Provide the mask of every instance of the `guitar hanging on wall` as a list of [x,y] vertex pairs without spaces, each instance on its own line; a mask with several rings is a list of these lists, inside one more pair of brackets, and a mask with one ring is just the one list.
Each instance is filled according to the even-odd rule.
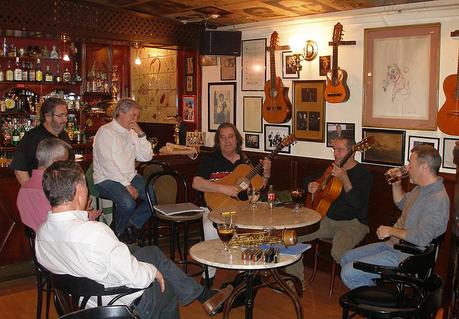
[[444,133],[451,135],[459,135],[459,50],[458,53],[458,59],[457,72],[456,74],[452,74],[446,77],[443,83],[443,89],[445,94],[446,100],[438,113],[437,119],[439,129]]
[[290,119],[291,115],[292,105],[288,97],[288,88],[283,85],[281,78],[276,76],[275,63],[275,51],[278,41],[278,34],[275,30],[271,35],[269,51],[270,55],[270,80],[267,81],[264,86],[265,98],[263,105],[263,118],[269,123],[285,123]]
[[346,83],[347,75],[346,71],[338,67],[338,47],[341,43],[343,32],[343,26],[338,22],[334,27],[332,42],[333,44],[333,55],[332,66],[331,70],[327,74],[327,84],[324,93],[324,97],[327,102],[332,103],[339,103],[347,101],[349,98],[349,89]]

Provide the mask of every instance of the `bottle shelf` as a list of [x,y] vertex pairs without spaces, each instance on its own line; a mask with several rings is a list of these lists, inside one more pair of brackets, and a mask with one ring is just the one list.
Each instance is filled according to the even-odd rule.
[[79,95],[81,94],[81,83],[72,84],[60,82],[61,83],[49,82],[36,82],[8,81],[0,82],[0,96],[12,89],[24,89],[29,90],[37,94],[42,95],[46,95],[55,90],[60,90],[69,91]]
[[[72,60],[66,61],[60,58],[58,59],[37,57],[23,56],[18,56],[21,61],[35,61],[39,58],[41,63],[46,62],[46,63],[50,62],[61,63],[65,65],[72,65],[73,61]],[[14,62],[16,58],[17,57],[0,56],[0,61],[7,61],[9,60]]]

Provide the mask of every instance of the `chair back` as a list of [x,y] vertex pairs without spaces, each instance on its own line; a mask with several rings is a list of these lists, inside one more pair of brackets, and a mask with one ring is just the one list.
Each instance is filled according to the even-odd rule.
[[[154,183],[146,182],[146,185],[150,185],[154,189],[155,199],[155,204],[169,204],[176,203],[177,193],[177,180],[172,176],[164,175],[159,178],[155,179]],[[149,181],[150,177],[160,172],[175,171],[169,166],[165,162],[159,161],[150,161],[139,166],[139,172],[141,169],[145,181]]]
[[59,318],[60,319],[135,319],[137,318],[127,306],[123,305],[114,305],[110,306],[105,306],[86,309],[70,313]]
[[[154,212],[154,205],[170,204],[180,202],[188,202],[188,184],[184,176],[176,170],[171,169],[164,171],[159,171],[149,176],[146,180],[145,185],[147,198],[152,212]],[[151,196],[147,188],[151,185],[153,193],[155,197],[155,202]]]
[[90,195],[95,197],[97,198],[99,197],[99,193],[95,187],[94,182],[93,174],[94,172],[93,167],[93,163],[91,163],[86,171],[85,175],[88,189]]
[[98,306],[102,306],[102,296],[116,296],[109,301],[108,305],[111,305],[124,296],[137,292],[144,289],[130,288],[124,286],[107,288],[93,280],[86,278],[60,274],[51,274],[51,278],[53,286],[55,289],[55,304],[59,315],[61,315],[83,309],[85,308],[88,301],[91,297],[97,297],[97,302]]

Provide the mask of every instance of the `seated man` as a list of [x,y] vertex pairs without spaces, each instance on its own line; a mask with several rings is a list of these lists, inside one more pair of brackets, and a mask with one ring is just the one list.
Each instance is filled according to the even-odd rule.
[[[321,221],[319,230],[311,234],[299,237],[298,240],[303,242],[313,240],[318,238],[325,239],[333,239],[331,254],[335,261],[339,263],[343,254],[347,251],[355,247],[365,236],[369,231],[367,215],[369,196],[372,183],[372,176],[365,167],[356,161],[353,154],[345,163],[341,162],[348,152],[352,152],[352,148],[355,143],[353,139],[342,137],[337,137],[333,146],[335,162],[333,164],[332,176],[337,177],[343,186],[341,192],[336,200],[332,204]],[[304,270],[302,260],[286,268],[287,272],[298,277],[303,283],[303,287],[305,286],[304,277]],[[316,181],[308,184],[308,191],[313,194],[318,191],[319,185]],[[341,168],[337,165],[341,163]]]
[[[71,151],[71,146],[67,143],[60,139],[50,137],[42,140],[37,147],[36,156],[38,163],[38,168],[33,170],[31,178],[24,183],[19,191],[17,199],[17,206],[21,217],[21,221],[26,225],[36,231],[41,224],[47,219],[48,212],[52,209],[42,189],[42,181],[43,171],[53,163],[60,160],[67,160]],[[100,210],[88,211],[90,220],[95,220],[100,214]]]
[[[223,123],[217,129],[214,141],[214,153],[202,160],[198,169],[196,177],[194,177],[192,187],[201,192],[216,192],[224,194],[231,197],[236,197],[239,191],[235,185],[218,184],[213,182],[228,175],[240,164],[251,163],[246,155],[242,153],[242,137],[235,125],[228,123]],[[207,217],[209,212],[207,211],[203,217],[204,235],[206,240],[214,239],[218,238],[218,234],[212,223]],[[268,159],[263,159],[263,166],[264,187],[265,187],[271,175],[271,161]],[[209,267],[209,276],[212,280],[216,272],[215,268]]]
[[153,153],[151,145],[146,136],[137,123],[140,112],[140,107],[133,99],[125,98],[118,101],[113,114],[114,119],[109,123],[100,127],[95,136],[93,152],[94,160],[94,180],[95,186],[100,195],[113,201],[116,206],[116,224],[113,228],[117,237],[126,236],[126,230],[130,224],[140,230],[151,215],[144,188],[145,181],[141,175],[137,174],[135,167],[135,160],[144,162],[152,160]]
[[441,235],[446,231],[449,217],[449,199],[443,184],[442,178],[437,176],[441,163],[441,158],[437,150],[430,145],[417,145],[412,149],[408,168],[410,183],[417,185],[411,192],[405,193],[401,184],[401,180],[392,183],[392,189],[393,199],[398,208],[402,210],[401,216],[393,227],[380,225],[376,232],[380,240],[388,238],[386,241],[367,245],[351,250],[343,256],[341,262],[342,268],[341,277],[344,284],[351,289],[361,286],[374,285],[373,279],[379,277],[378,275],[361,271],[353,268],[354,261],[361,261],[366,263],[384,266],[396,266],[410,255],[393,248],[393,244],[402,239],[408,242],[421,247],[427,246],[433,239]]
[[232,291],[231,286],[220,291],[210,291],[201,286],[193,279],[185,274],[156,247],[150,246],[140,248],[133,246],[135,251],[132,255],[128,246],[118,240],[111,229],[104,223],[89,221],[85,209],[88,196],[88,191],[83,172],[76,162],[63,161],[52,164],[43,174],[43,190],[52,207],[46,222],[38,229],[36,240],[36,253],[38,262],[53,273],[70,275],[92,279],[107,287],[125,286],[135,288],[146,288],[144,292],[126,296],[123,300],[126,304],[134,307],[142,318],[179,318],[176,296],[182,305],[186,305],[195,300],[199,300],[209,315],[215,314]]

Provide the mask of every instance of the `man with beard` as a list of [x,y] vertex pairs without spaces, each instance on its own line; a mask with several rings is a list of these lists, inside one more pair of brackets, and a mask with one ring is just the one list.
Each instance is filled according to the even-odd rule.
[[[56,137],[70,144],[72,143],[64,129],[66,125],[68,112],[67,109],[67,104],[63,99],[51,97],[45,100],[42,105],[40,111],[40,118],[41,124],[26,133],[19,143],[13,159],[11,165],[15,172],[16,177],[21,186],[30,179],[33,169],[36,169],[38,164],[36,156],[37,145],[44,139],[50,137]],[[73,153],[68,155],[72,160],[73,156]]]

